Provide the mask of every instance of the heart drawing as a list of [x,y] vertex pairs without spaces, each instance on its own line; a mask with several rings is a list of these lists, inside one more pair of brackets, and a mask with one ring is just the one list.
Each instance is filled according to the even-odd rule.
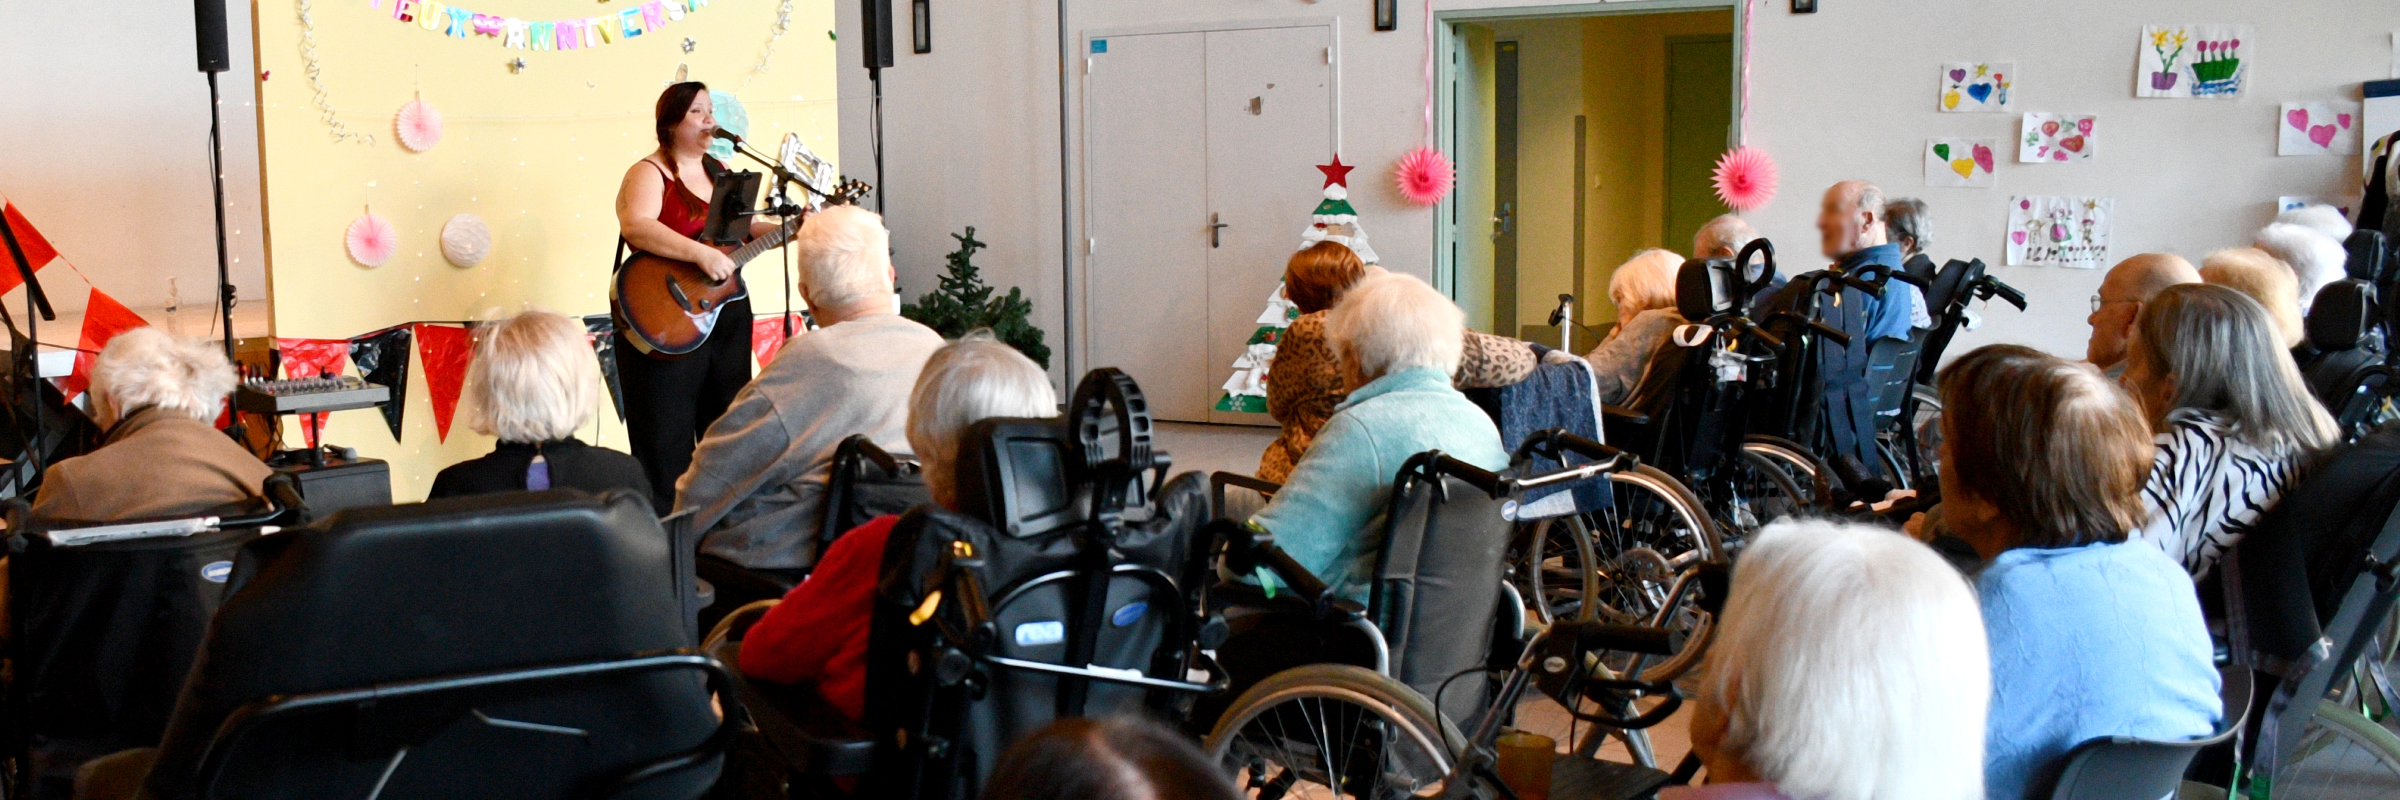
[[1950,146],[1946,143],[1938,143],[1933,145],[1933,149],[1937,156],[1945,160],[1949,160],[1951,152]]
[[1992,171],[1995,158],[1994,154],[1990,147],[1979,144],[1974,146],[1972,157],[1977,166],[1988,172]]
[[1961,158],[1950,162],[1951,168],[1963,178],[1971,178],[1977,164],[1974,160]]
[[2082,152],[2086,142],[2084,136],[2075,136],[2064,138],[2059,140],[2058,145],[2065,150],[2078,153]]
[[1948,74],[1951,80],[1955,82],[1963,81],[1967,74],[1965,69],[1961,68],[1955,68],[1950,70]]
[[2308,137],[2310,141],[2320,148],[2329,147],[2337,130],[2334,125],[2321,125],[2308,128]]
[[1968,87],[1967,92],[1977,103],[1983,103],[1988,101],[1993,91],[1993,84],[1979,82]]
[[2026,232],[2022,230],[2018,230],[2011,233],[2012,241],[2016,244],[2022,245],[2026,242],[2027,236]]
[[2354,137],[2355,111],[2342,109],[2334,104],[2318,103],[2293,103],[2285,105],[2282,120],[2283,126],[2278,153],[2285,155],[2312,155],[2335,151],[2349,152],[2354,147],[2346,141],[2336,144],[2346,134]]

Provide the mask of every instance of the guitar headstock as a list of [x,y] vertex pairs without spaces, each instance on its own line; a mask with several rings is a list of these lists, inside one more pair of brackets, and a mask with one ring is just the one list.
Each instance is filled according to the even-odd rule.
[[873,191],[873,187],[865,182],[857,179],[844,178],[825,199],[825,205],[854,205],[859,200]]

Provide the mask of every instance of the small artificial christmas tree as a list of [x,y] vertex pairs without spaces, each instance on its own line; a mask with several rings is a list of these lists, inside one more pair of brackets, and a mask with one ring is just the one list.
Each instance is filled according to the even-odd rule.
[[989,328],[997,339],[1013,347],[1046,369],[1050,351],[1044,342],[1044,333],[1030,321],[1031,304],[1015,286],[1003,297],[992,297],[993,289],[980,278],[980,268],[970,262],[975,251],[989,245],[975,239],[975,228],[969,225],[963,234],[950,234],[959,241],[959,249],[947,255],[948,274],[940,279],[939,288],[902,307],[902,315],[932,328],[946,338],[954,340],[977,328]]
[[[1270,367],[1284,331],[1300,314],[1279,283],[1257,321],[1258,326],[1243,352],[1232,365],[1234,373],[1223,385],[1225,393],[1213,408],[1219,411],[1254,413],[1266,413],[1266,385],[1270,377]],[[1316,167],[1325,175],[1323,199],[1312,214],[1312,225],[1303,233],[1301,250],[1322,241],[1333,241],[1351,248],[1364,263],[1373,264],[1378,260],[1358,222],[1356,212],[1347,199],[1346,176],[1352,167],[1341,164],[1337,156],[1331,164]]]

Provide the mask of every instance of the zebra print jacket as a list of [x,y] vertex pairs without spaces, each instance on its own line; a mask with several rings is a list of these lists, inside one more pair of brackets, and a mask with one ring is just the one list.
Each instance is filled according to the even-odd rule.
[[2168,430],[2156,434],[2154,466],[2142,493],[2152,519],[2136,536],[2155,545],[2183,565],[2196,581],[2209,575],[2226,550],[2234,546],[2301,475],[2303,452],[2266,452],[2231,437],[2231,427],[2222,415],[2189,408],[2173,410],[2167,417]]

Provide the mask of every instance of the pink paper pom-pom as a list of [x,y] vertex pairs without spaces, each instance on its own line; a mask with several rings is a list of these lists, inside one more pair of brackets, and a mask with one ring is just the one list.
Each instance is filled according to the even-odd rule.
[[1725,205],[1737,211],[1745,212],[1759,208],[1771,200],[1777,186],[1777,169],[1772,159],[1763,150],[1742,146],[1728,152],[1719,159],[1714,172],[1714,185],[1717,196]]
[[419,100],[413,100],[400,108],[395,122],[397,137],[410,151],[423,152],[436,145],[441,138],[443,127],[441,115],[432,107]]
[[348,252],[353,259],[364,266],[375,267],[385,263],[395,250],[397,241],[396,231],[390,223],[379,215],[367,213],[353,221],[347,228],[346,241]]
[[1407,200],[1418,205],[1432,205],[1449,193],[1454,183],[1455,172],[1449,159],[1442,153],[1429,147],[1421,147],[1403,156],[1397,165],[1396,176],[1400,191]]

